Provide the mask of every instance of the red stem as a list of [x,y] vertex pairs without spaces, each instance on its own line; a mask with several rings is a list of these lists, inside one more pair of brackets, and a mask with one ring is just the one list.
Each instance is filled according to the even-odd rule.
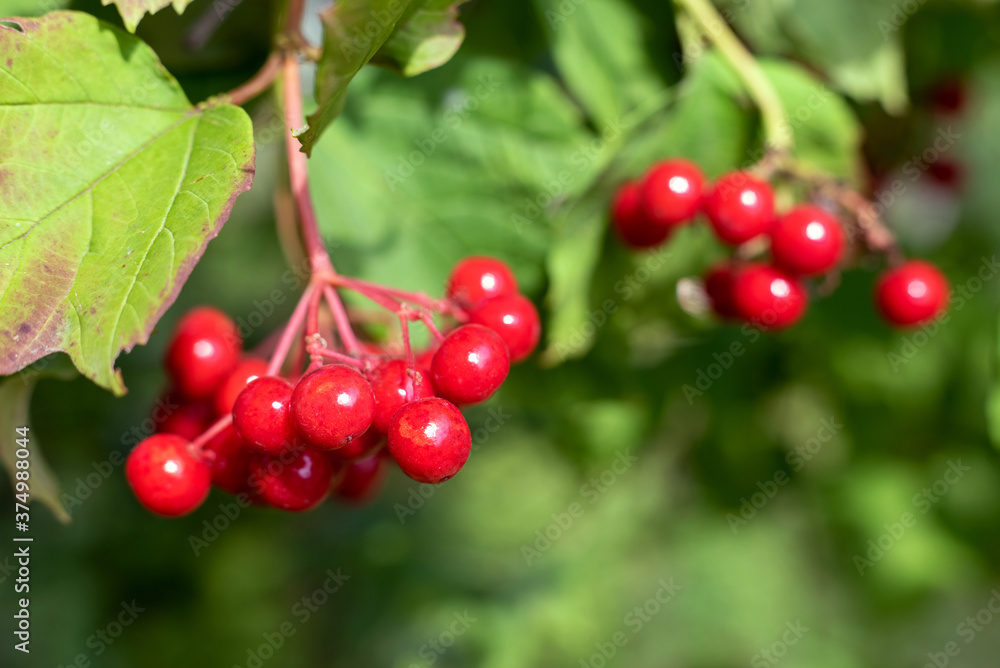
[[265,91],[273,83],[281,69],[281,53],[273,52],[269,56],[260,70],[250,79],[243,84],[229,92],[219,96],[222,100],[235,105],[242,105]]
[[223,431],[232,424],[233,416],[229,413],[220,418],[211,426],[192,442],[192,447],[198,452],[202,452],[206,443]]
[[303,322],[313,294],[318,288],[310,283],[305,289],[276,347],[268,366],[266,374],[272,376],[277,374],[286,358],[297,333]]
[[312,347],[309,349],[310,355],[316,356],[320,356],[337,361],[341,363],[357,367],[364,367],[364,362],[358,358],[348,355],[320,347]]
[[409,314],[404,311],[399,313],[399,316],[406,363],[407,376],[406,387],[406,397],[407,401],[413,401],[413,389],[412,374],[415,367],[411,344],[409,334]]
[[418,314],[421,320],[432,334],[438,341],[444,340],[444,336],[435,325],[432,315],[426,311],[422,311]]
[[355,290],[362,293],[375,292],[418,305],[433,311],[444,313],[454,313],[455,309],[449,301],[441,299],[435,299],[424,293],[412,292],[384,286],[360,279],[338,275],[331,277],[331,282],[339,286]]
[[349,354],[356,355],[360,352],[361,347],[352,329],[347,313],[339,296],[334,288],[329,285],[324,285],[322,289],[330,308],[336,324],[339,336],[344,347]]
[[286,144],[290,181],[290,188],[297,205],[304,242],[313,271],[335,273],[321,236],[319,230],[309,191],[307,158],[293,132],[303,121],[301,86],[299,72],[299,65],[294,55],[287,54],[284,61],[284,96],[286,135]]
[[305,336],[308,338],[318,334],[319,328],[319,306],[323,296],[321,291],[317,289],[314,292],[309,301],[306,319],[306,327]]

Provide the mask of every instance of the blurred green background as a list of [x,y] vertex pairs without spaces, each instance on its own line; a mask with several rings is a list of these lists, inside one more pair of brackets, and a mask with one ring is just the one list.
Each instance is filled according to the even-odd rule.
[[[735,0],[718,6],[762,59],[790,114],[801,158],[863,188],[882,187],[887,217],[908,251],[937,261],[962,295],[945,326],[917,333],[891,332],[875,315],[870,294],[879,261],[864,258],[832,295],[816,299],[802,325],[768,337],[690,315],[677,306],[677,281],[700,273],[722,252],[702,226],[686,229],[661,252],[627,253],[609,232],[606,211],[613,189],[658,158],[681,154],[698,160],[711,176],[751,163],[760,144],[759,119],[730,71],[663,2],[648,0],[474,0],[461,7],[467,42],[450,64],[410,80],[370,67],[351,86],[344,116],[323,136],[311,162],[317,211],[340,271],[438,294],[453,262],[469,253],[495,254],[512,263],[525,291],[542,306],[550,349],[515,370],[496,398],[467,412],[477,448],[462,475],[436,489],[416,484],[394,470],[377,502],[360,509],[327,504],[302,516],[238,506],[219,492],[190,517],[167,522],[139,508],[116,465],[166,383],[160,361],[170,328],[191,305],[211,303],[255,325],[251,345],[282,324],[292,304],[271,304],[271,291],[295,295],[274,229],[272,194],[283,170],[280,120],[268,95],[249,105],[258,141],[257,178],[149,343],[119,360],[130,394],[118,400],[83,379],[40,382],[30,407],[34,433],[67,495],[83,496],[65,527],[42,507],[33,508],[32,655],[0,646],[0,665],[53,667],[75,665],[209,668],[240,666],[408,668],[412,666],[702,668],[784,665],[806,668],[995,667],[1000,644],[1000,550],[1000,467],[989,436],[996,368],[999,283],[988,269],[1000,244],[1000,189],[995,187],[1000,141],[1000,7],[993,1]],[[196,101],[249,78],[267,55],[274,7],[262,1],[195,0],[181,17],[168,7],[138,28]],[[943,131],[958,137],[922,168],[913,163]],[[120,26],[116,12],[93,1],[71,4]],[[3,0],[4,15],[29,14],[45,3]],[[11,601],[12,561],[0,558],[0,591]],[[967,102],[956,111],[947,92],[958,82]],[[322,590],[331,573],[347,577],[332,595]],[[736,341],[747,353],[726,358]]]

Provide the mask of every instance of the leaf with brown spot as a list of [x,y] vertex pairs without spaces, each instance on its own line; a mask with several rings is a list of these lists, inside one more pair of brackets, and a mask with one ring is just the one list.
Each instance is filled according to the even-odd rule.
[[192,107],[178,84],[143,42],[89,15],[76,12],[54,12],[38,20],[17,19],[21,30],[0,25],[0,63],[11,60],[11,67],[0,67],[0,171],[3,175],[0,214],[0,375],[11,374],[51,352],[66,351],[82,374],[120,395],[126,389],[114,362],[120,352],[146,342],[155,323],[174,300],[208,243],[221,229],[237,196],[251,187],[254,170],[254,149],[250,119],[236,106]]

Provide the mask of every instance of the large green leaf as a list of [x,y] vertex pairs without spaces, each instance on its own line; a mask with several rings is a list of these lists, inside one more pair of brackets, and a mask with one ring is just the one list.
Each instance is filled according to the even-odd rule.
[[17,442],[23,436],[16,429],[27,428],[28,453],[30,497],[32,501],[38,501],[49,507],[60,521],[69,523],[70,517],[60,499],[58,483],[42,454],[36,436],[30,431],[29,406],[31,395],[38,380],[44,376],[68,380],[76,374],[71,366],[62,359],[45,359],[34,368],[0,381],[0,462],[7,468],[12,480],[12,485],[16,485],[16,452],[23,444]]
[[880,102],[890,113],[900,113],[908,102],[905,65],[900,31],[897,25],[900,16],[909,16],[896,0],[840,0],[836,2],[819,2],[812,0],[729,0],[721,3],[726,16],[762,55],[793,55],[806,60],[824,70],[839,89],[859,100]]
[[61,9],[69,4],[69,0],[0,0],[0,17],[30,17],[39,16],[45,13]]
[[[491,59],[460,60],[413,81],[372,69],[355,83],[361,95],[352,96],[346,114],[318,144],[309,168],[314,183],[323,184],[312,192],[324,233],[340,245],[335,258],[343,270],[382,282],[440,294],[451,264],[467,254],[499,255],[511,262],[528,291],[537,290],[550,221],[556,203],[588,187],[594,164],[587,149],[592,138],[575,107],[550,76]],[[413,101],[418,84],[427,97],[427,103]]]
[[465,35],[464,27],[457,21],[458,5],[465,0],[424,0],[412,4],[410,12],[401,20],[392,34],[372,59],[372,63],[391,68],[406,76],[413,76],[441,66],[453,57],[463,42]]
[[126,389],[113,364],[119,352],[145,342],[158,318],[173,301],[210,240],[218,233],[238,195],[249,188],[253,178],[254,151],[250,118],[238,107],[193,108],[177,83],[142,42],[84,13],[56,12],[38,20],[21,20],[18,28],[0,27],[0,205],[0,374],[9,374],[52,352],[66,351],[82,374],[118,394]]
[[342,112],[347,87],[357,74],[376,54],[394,32],[398,23],[411,5],[410,0],[340,0],[319,14],[324,34],[322,56],[317,66],[315,88],[315,97],[319,108],[307,118],[307,126],[299,136],[304,152],[311,153],[318,137]]
[[796,158],[806,165],[855,182],[860,178],[860,146],[862,137],[859,122],[843,98],[817,78],[798,65],[780,60],[762,60],[761,65],[782,100],[788,124],[786,130],[794,137]]
[[[647,104],[662,93],[667,84],[657,71],[646,47],[648,23],[633,4],[612,0],[589,0],[583,3],[573,3],[562,0],[535,0],[535,5],[542,17],[560,75],[574,95],[600,125],[617,121],[626,113]],[[657,39],[656,48],[661,49],[665,46]]]
[[126,27],[131,32],[135,32],[137,25],[147,13],[151,15],[171,4],[179,15],[194,0],[101,0],[103,5],[115,4],[119,11]]

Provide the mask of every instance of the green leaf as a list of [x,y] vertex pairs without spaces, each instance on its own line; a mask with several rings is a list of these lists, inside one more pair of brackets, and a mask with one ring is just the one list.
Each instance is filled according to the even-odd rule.
[[535,6],[544,18],[548,37],[559,72],[573,94],[596,121],[602,125],[610,123],[662,94],[667,84],[657,72],[645,48],[647,23],[634,5],[616,0],[588,0],[582,3],[574,3],[563,0],[535,0]]
[[464,27],[457,20],[458,6],[463,0],[438,0],[437,2],[426,1],[399,24],[396,29],[374,57],[372,63],[391,68],[405,76],[414,76],[438,67],[449,61],[459,49],[465,37]]
[[860,101],[878,101],[892,114],[902,113],[908,103],[904,54],[900,32],[892,25],[893,13],[900,11],[897,0],[843,0],[836,2],[818,2],[811,0],[729,0],[721,4],[724,16],[737,27],[760,55],[796,56],[824,70],[840,90]]
[[784,61],[762,60],[760,64],[777,91],[785,109],[790,131],[794,136],[796,158],[804,164],[858,183],[861,172],[860,157],[861,133],[860,124],[848,105],[837,93],[827,87],[817,78],[798,65]]
[[[19,435],[16,428],[30,427],[29,416],[29,405],[32,392],[38,380],[44,376],[68,380],[76,376],[73,368],[61,358],[45,360],[34,368],[0,381],[0,460],[10,473],[13,486],[17,483],[15,476]],[[58,482],[41,453],[40,445],[32,431],[28,431],[28,449],[30,501],[39,501],[50,508],[60,522],[69,523],[70,517],[60,499]]]
[[1000,384],[992,389],[988,395],[986,405],[986,412],[988,432],[991,440],[995,448],[1000,450]]
[[320,135],[341,114],[347,87],[357,74],[378,52],[396,29],[397,24],[411,4],[410,0],[340,0],[319,14],[323,28],[323,51],[316,70],[315,96],[319,108],[307,118],[307,126],[299,136],[303,151],[310,155]]
[[[550,76],[499,60],[458,58],[454,63],[416,79],[402,79],[382,70],[370,69],[354,83],[359,94],[350,97],[347,113],[318,144],[309,166],[313,182],[325,184],[312,192],[324,236],[339,242],[334,258],[339,270],[377,282],[440,294],[452,264],[467,254],[491,254],[510,261],[527,293],[538,290],[552,212],[558,202],[587,188],[594,162],[588,148],[591,139],[578,112]],[[427,103],[414,104],[414,90],[420,90]]]
[[33,17],[62,8],[69,4],[69,0],[48,0],[44,2],[37,0],[0,0],[0,17]]
[[172,4],[177,13],[181,14],[193,0],[101,0],[104,6],[115,4],[128,31],[134,33],[138,24],[147,13],[151,15]]
[[0,193],[0,374],[9,374],[52,352],[66,351],[80,372],[117,395],[126,391],[120,373],[112,367],[119,352],[146,342],[155,322],[172,303],[208,243],[221,229],[237,196],[249,188],[253,178],[254,150],[250,118],[238,107],[193,108],[174,79],[141,41],[84,13],[60,12],[0,29]]

